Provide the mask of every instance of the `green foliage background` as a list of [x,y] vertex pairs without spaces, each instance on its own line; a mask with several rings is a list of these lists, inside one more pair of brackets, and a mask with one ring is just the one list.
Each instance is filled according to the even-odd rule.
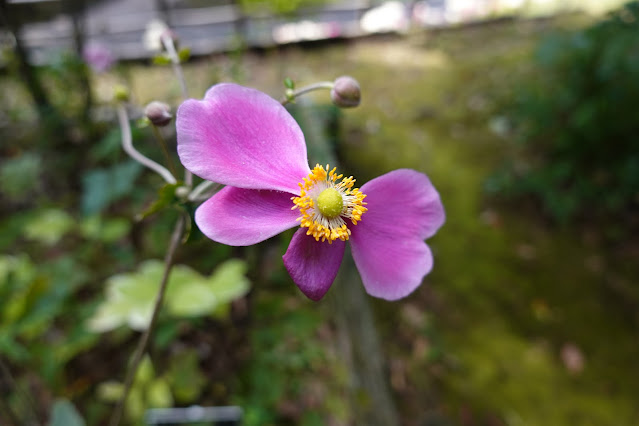
[[507,191],[513,194],[531,194],[539,200],[545,211],[562,223],[577,217],[620,217],[627,221],[637,214],[639,203],[639,129],[635,105],[639,95],[639,2],[631,2],[612,13],[603,21],[595,23],[580,31],[567,31],[545,38],[536,49],[534,73],[515,99],[515,107],[511,116],[526,157],[526,167],[510,167],[495,175],[489,183],[489,188],[494,191]]

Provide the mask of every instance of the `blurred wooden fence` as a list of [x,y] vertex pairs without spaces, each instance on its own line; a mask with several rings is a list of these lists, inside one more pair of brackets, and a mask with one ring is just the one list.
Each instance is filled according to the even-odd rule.
[[[239,37],[248,47],[266,47],[281,43],[337,37],[354,37],[362,34],[359,23],[361,16],[370,6],[370,0],[360,0],[332,2],[323,7],[300,12],[295,18],[287,19],[272,14],[262,13],[246,15],[234,4],[192,8],[174,7],[159,8],[156,0],[111,0],[89,5],[81,15],[83,37],[86,42],[97,42],[108,47],[117,59],[141,59],[154,55],[143,43],[145,31],[150,22],[159,20],[170,25],[182,42],[190,48],[193,54],[206,54],[227,50],[235,46]],[[46,22],[25,22],[20,26],[19,35],[32,63],[37,64],[47,63],[62,50],[73,49],[73,15],[66,13],[59,13]],[[34,8],[43,2],[50,3],[56,0],[9,0],[10,7]]]

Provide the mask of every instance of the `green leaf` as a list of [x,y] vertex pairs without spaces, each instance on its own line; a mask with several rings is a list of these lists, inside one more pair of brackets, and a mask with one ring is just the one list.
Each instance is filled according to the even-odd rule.
[[208,284],[211,291],[213,291],[218,298],[220,303],[226,303],[244,296],[250,290],[250,281],[245,277],[248,267],[245,261],[238,259],[231,259],[219,265],[214,273],[209,280]]
[[37,272],[35,266],[26,254],[21,254],[17,256],[7,255],[0,255],[0,291],[4,288],[9,286],[9,280],[16,284],[15,287],[21,288],[28,284],[32,280],[33,280]]
[[12,335],[13,329],[6,327],[0,330],[0,354],[4,355],[13,362],[24,362],[30,360],[32,356],[32,351],[29,350],[24,346],[15,340]]
[[98,398],[106,402],[117,402],[121,397],[124,391],[124,386],[122,383],[114,381],[109,381],[98,384],[97,391]]
[[136,386],[142,386],[150,383],[154,379],[155,375],[152,363],[148,355],[146,355],[142,360],[139,365],[134,381]]
[[286,77],[284,80],[284,85],[287,89],[294,90],[295,88],[295,84],[293,80],[289,77]]
[[[122,151],[121,141],[122,137],[119,127],[115,127],[108,131],[102,139],[92,144],[89,151],[89,157],[92,161],[96,162],[108,160],[115,161]],[[131,130],[134,132],[135,128]]]
[[159,378],[152,381],[147,388],[147,398],[148,406],[154,408],[162,408],[169,407],[173,405],[173,399],[168,383],[163,378]]
[[24,232],[26,238],[32,240],[48,245],[54,245],[68,232],[73,228],[75,222],[71,216],[63,210],[57,209],[48,209],[37,214],[35,218],[26,224]]
[[191,51],[190,48],[186,47],[181,49],[180,49],[178,53],[178,57],[180,62],[183,63],[188,61],[191,55]]
[[82,209],[84,213],[88,215],[97,213],[103,210],[111,203],[130,193],[134,189],[135,181],[142,171],[142,166],[132,160],[104,169],[96,169],[86,174],[82,180],[83,187],[82,202]]
[[0,167],[0,191],[5,194],[11,199],[16,201],[26,199],[32,191],[36,189],[40,182],[39,178],[42,168],[42,160],[39,154],[31,152],[26,152],[17,157],[5,159]]
[[191,269],[186,267],[175,268],[167,296],[167,308],[174,316],[199,316],[212,313],[221,306],[245,295],[250,287],[250,283],[244,275],[247,269],[245,261],[233,259],[219,265],[213,275],[207,278],[201,276]]
[[84,420],[71,402],[65,399],[59,399],[54,402],[51,413],[51,418],[48,426],[85,426],[86,424]]
[[131,226],[131,224],[129,220],[122,218],[118,218],[104,219],[98,215],[93,215],[83,220],[80,225],[80,230],[83,236],[87,239],[101,241],[107,243],[112,243],[121,239],[129,233]]
[[182,182],[178,182],[174,184],[165,184],[158,192],[158,197],[141,215],[142,219],[147,217],[155,213],[168,206],[176,204],[180,201],[176,196],[176,189],[181,186],[182,186]]
[[196,350],[187,350],[172,358],[168,379],[176,399],[180,404],[186,404],[195,402],[207,382],[200,370],[199,365],[198,355]]
[[169,56],[164,53],[156,55],[153,59],[153,64],[156,65],[169,65],[171,64],[171,60]]
[[132,424],[142,424],[142,419],[144,415],[146,408],[146,404],[144,400],[144,396],[142,390],[138,387],[134,385],[130,392],[128,399],[127,397],[126,412],[127,416],[131,421]]
[[181,285],[179,291],[172,292],[170,302],[167,301],[167,308],[171,314],[175,316],[190,317],[205,315],[211,313],[218,303],[218,299],[214,293],[202,282],[189,282]]
[[149,260],[140,265],[139,272],[135,272],[115,275],[109,278],[106,283],[106,299],[99,306],[93,317],[89,319],[87,326],[92,332],[105,332],[126,324],[134,330],[143,330],[147,327],[151,317],[155,299],[164,267],[162,262],[155,260]]
[[[170,276],[165,298],[166,310],[170,315],[177,317],[193,317],[213,314],[217,309],[246,294],[251,286],[245,275],[247,266],[244,261],[234,259],[221,264],[211,277],[203,276],[193,269],[184,265],[175,265]],[[137,272],[133,272],[115,275],[109,278],[106,283],[106,297],[88,322],[88,328],[95,332],[105,332],[126,324],[132,329],[143,330],[148,326],[164,269],[164,263],[158,260],[147,260],[140,265]]]
[[142,129],[147,127],[151,124],[149,119],[145,116],[137,120],[135,124],[138,129]]

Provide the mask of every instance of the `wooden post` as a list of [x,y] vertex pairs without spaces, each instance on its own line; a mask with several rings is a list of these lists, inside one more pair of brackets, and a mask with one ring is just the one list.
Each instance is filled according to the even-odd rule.
[[[369,297],[365,292],[361,280],[350,253],[347,249],[338,275],[327,295],[327,309],[331,318],[335,321],[338,337],[338,345],[349,372],[349,397],[353,424],[372,426],[396,426],[400,423],[390,390],[388,377],[383,354],[369,301]],[[308,104],[297,107],[295,116],[304,131],[307,142],[311,166],[317,163],[339,167],[335,146],[332,145],[313,110]],[[335,120],[339,120],[339,114],[336,114]]]

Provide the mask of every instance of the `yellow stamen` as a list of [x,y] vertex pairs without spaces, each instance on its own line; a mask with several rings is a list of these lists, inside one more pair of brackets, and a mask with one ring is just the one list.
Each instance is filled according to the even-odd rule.
[[361,220],[361,216],[367,211],[366,204],[363,200],[366,196],[357,188],[353,188],[355,181],[354,177],[343,178],[342,174],[336,174],[336,168],[331,169],[316,165],[309,176],[300,183],[300,196],[291,198],[294,204],[293,209],[299,208],[301,215],[299,219],[301,227],[308,228],[307,235],[311,235],[318,241],[326,241],[330,243],[337,239],[344,241],[349,239],[351,232],[346,223],[345,219],[349,219],[354,226]]

